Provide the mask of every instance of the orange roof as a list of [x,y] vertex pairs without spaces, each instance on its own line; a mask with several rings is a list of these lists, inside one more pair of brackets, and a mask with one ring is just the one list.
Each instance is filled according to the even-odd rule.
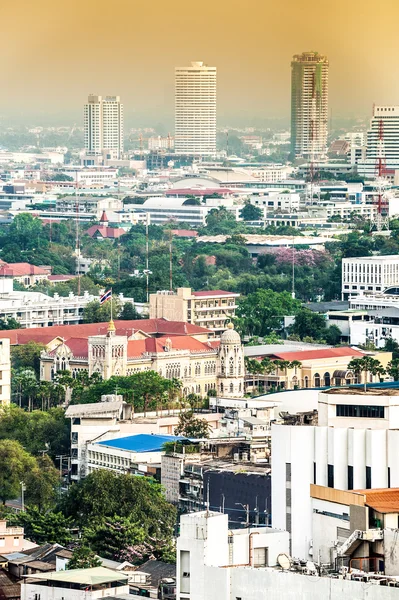
[[124,235],[126,232],[125,230],[117,228],[103,226],[101,225],[93,225],[84,233],[92,237],[98,233],[104,238],[116,239]]
[[340,357],[359,357],[365,355],[361,352],[349,347],[340,347],[336,348],[331,348],[312,350],[306,350],[294,352],[289,352],[275,353],[270,356],[273,358],[292,361],[297,360],[302,362],[306,360],[310,360]]
[[[49,327],[0,331],[0,339],[5,338],[10,340],[11,345],[21,345],[33,341],[48,343],[58,336],[65,339],[76,338],[87,338],[93,335],[105,334],[108,329],[108,322],[99,323],[70,325],[56,325]],[[139,331],[152,336],[189,336],[210,333],[208,329],[195,325],[184,322],[176,321],[169,321],[162,318],[157,319],[127,320],[115,320],[116,334],[130,336]]]
[[364,494],[366,497],[366,505],[381,513],[399,513],[399,488],[375,488],[377,489],[356,490],[357,493]]
[[24,262],[21,263],[12,263],[4,264],[1,269],[0,272],[1,275],[12,275],[13,277],[17,277],[31,275],[49,275],[48,271],[40,267]]

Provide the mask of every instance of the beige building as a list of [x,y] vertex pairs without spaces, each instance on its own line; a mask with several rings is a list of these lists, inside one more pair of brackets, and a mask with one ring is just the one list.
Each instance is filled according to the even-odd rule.
[[[356,374],[348,369],[349,362],[354,358],[362,358],[366,354],[350,347],[338,347],[313,350],[304,350],[293,352],[284,352],[268,355],[271,360],[276,361],[276,368],[272,372],[253,376],[247,375],[247,387],[262,385],[267,388],[276,387],[287,389],[328,387],[346,385],[365,382],[363,373],[359,382]],[[373,357],[380,361],[384,369],[392,358],[392,352],[379,352]],[[369,374],[369,382],[379,382],[379,377]]]
[[189,288],[178,288],[177,292],[165,291],[160,291],[150,295],[150,318],[163,318],[171,320],[185,321],[211,330],[215,337],[219,338],[221,333],[225,330],[228,322],[234,318],[237,306],[236,302],[241,294],[221,290],[201,291],[194,292]]
[[217,71],[216,67],[209,67],[202,62],[193,62],[187,67],[176,67],[175,72],[175,152],[179,154],[203,156],[211,156],[216,154],[216,117]]

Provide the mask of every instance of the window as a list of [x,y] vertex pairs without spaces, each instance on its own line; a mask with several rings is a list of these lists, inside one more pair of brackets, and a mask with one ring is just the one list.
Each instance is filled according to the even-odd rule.
[[314,386],[316,387],[320,387],[320,377],[319,373],[316,373],[314,376]]
[[254,567],[264,567],[268,566],[268,548],[264,547],[260,548],[255,548],[254,551]]
[[367,405],[369,406],[357,405],[344,405],[336,404],[336,417],[348,417],[371,418],[385,418],[385,407],[381,406]]
[[348,490],[353,490],[353,466],[348,465]]
[[4,537],[0,537],[0,547],[4,547],[5,545],[5,539]]
[[19,546],[19,541],[20,541],[18,536],[15,536],[13,541],[13,545],[15,546]]
[[371,471],[371,467],[367,466],[366,467],[366,489],[371,489],[372,485]]
[[328,465],[328,487],[333,488],[334,488],[334,466],[329,464]]
[[390,488],[391,486],[391,476],[390,467],[388,467],[387,480],[387,487]]

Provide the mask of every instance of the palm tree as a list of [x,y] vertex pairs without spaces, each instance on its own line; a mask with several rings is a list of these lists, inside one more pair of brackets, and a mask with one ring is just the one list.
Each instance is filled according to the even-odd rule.
[[290,366],[290,362],[291,361],[278,359],[274,361],[274,363],[277,369],[277,377],[279,369],[283,372],[284,372],[285,378],[286,387],[287,387],[288,381],[288,377],[287,370]]
[[353,358],[349,363],[347,368],[357,374],[358,377],[362,373],[364,373],[364,391],[367,392],[367,381],[369,372],[372,376],[379,375],[380,379],[386,372],[380,362],[370,356],[365,356],[361,358]]
[[297,369],[301,368],[302,367],[302,363],[301,362],[297,360],[293,360],[292,362],[291,360],[289,367],[290,369],[294,369],[294,376],[297,377]]

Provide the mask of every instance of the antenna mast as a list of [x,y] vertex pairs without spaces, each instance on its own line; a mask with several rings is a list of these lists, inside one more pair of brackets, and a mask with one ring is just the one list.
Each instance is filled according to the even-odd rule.
[[78,171],[76,171],[75,194],[76,221],[76,240],[75,244],[76,248],[75,250],[76,258],[76,269],[78,281],[78,286],[77,295],[80,296],[81,288],[80,262],[80,249],[79,226],[79,207],[78,184]]
[[388,203],[385,190],[386,190],[388,183],[386,176],[388,172],[386,165],[386,161],[384,141],[384,124],[381,118],[378,123],[378,136],[376,148],[377,152],[375,169],[376,173],[376,181],[375,185],[377,192],[373,203],[377,205],[377,214],[372,218],[371,225],[378,233],[385,229],[389,232],[389,216]]

